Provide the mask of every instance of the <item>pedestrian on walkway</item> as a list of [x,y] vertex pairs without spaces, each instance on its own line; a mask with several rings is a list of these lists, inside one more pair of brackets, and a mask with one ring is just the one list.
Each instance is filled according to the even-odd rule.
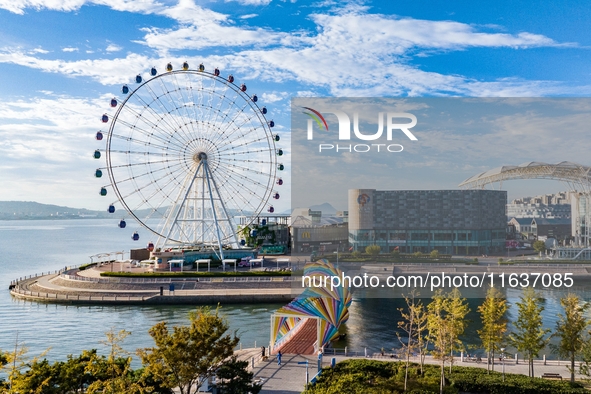
[[281,365],[281,361],[282,353],[279,351],[277,355],[277,359],[278,365]]

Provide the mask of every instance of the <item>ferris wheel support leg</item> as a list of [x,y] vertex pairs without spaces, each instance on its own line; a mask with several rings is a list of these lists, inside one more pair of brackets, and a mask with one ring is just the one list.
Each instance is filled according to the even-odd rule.
[[[238,238],[236,232],[229,215],[224,203],[223,199],[222,199],[217,185],[214,178],[212,176],[211,180],[217,193],[219,197],[220,195],[220,203],[225,216],[228,220],[229,224],[233,237],[232,243],[236,245],[237,248],[238,246]],[[225,271],[225,266],[224,269]]]
[[[223,270],[225,271],[225,267],[223,251],[221,240],[221,237],[218,220],[217,219],[217,215],[213,199],[213,193],[210,180],[211,176],[207,162],[207,159],[202,161],[204,167],[204,171],[207,182],[209,194],[210,201],[214,218],[214,222],[216,230],[217,236],[217,240],[220,254],[220,258],[222,261]],[[229,216],[227,220],[230,220]],[[219,191],[218,194],[219,197]]]
[[[185,195],[182,201],[186,200],[190,192],[201,167],[203,163],[199,163],[196,170],[193,174],[190,181],[188,186],[186,189]],[[164,243],[168,242],[173,230],[177,224],[178,219],[180,214],[182,210],[182,207],[179,207],[175,215],[171,225],[169,227],[169,231],[166,236]],[[183,189],[179,192],[179,198],[183,190]],[[176,201],[179,201],[178,197]]]

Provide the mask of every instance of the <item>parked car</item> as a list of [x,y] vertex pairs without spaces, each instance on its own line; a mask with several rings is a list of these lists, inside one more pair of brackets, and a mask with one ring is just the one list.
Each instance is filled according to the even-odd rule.
[[251,257],[243,257],[238,264],[238,267],[250,267],[250,263]]

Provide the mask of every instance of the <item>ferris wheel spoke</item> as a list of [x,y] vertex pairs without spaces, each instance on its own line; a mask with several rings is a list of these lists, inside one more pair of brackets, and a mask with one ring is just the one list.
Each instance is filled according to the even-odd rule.
[[[185,127],[188,123],[190,125],[192,133],[186,135],[189,137],[196,134],[196,131],[194,127],[193,118],[189,113],[187,106],[192,103],[194,106],[194,102],[189,100],[183,93],[183,88],[179,87],[181,86],[178,82],[177,74],[176,73],[172,75],[175,81],[176,81],[177,89],[175,89],[176,94],[178,97],[177,102],[183,105],[177,105],[175,109],[178,114],[179,114],[180,118],[185,120]],[[187,123],[186,121],[187,119],[191,120]],[[184,115],[181,113],[184,112]],[[192,86],[188,87],[191,88]]]
[[[246,121],[242,123],[238,123],[238,119],[245,116],[245,110],[252,105],[250,102],[250,98],[247,96],[245,101],[241,108],[239,108],[238,112],[237,110],[233,117],[229,119],[228,123],[226,123],[226,129],[222,129],[222,132],[227,132],[225,131],[231,127],[229,126],[235,126],[233,131],[231,131],[230,136],[237,130],[240,130],[240,125],[242,125],[247,122]],[[238,94],[242,94],[244,93],[240,93]]]
[[[217,102],[217,107],[215,113],[215,117],[211,123],[216,124],[218,121],[219,114],[221,113],[222,104],[223,104],[226,97],[226,92],[228,91],[229,87],[226,83],[223,83],[222,86],[221,92],[218,96],[219,98]],[[214,90],[212,90],[212,94],[210,94],[210,101],[213,101],[213,97]],[[211,114],[210,116],[210,121],[211,119]]]
[[[131,117],[136,123],[127,122],[126,125],[132,128],[140,128],[148,136],[154,133],[137,126],[137,122],[139,121],[147,125],[152,129],[162,130],[169,129],[168,135],[173,134],[175,129],[174,125],[169,124],[163,117],[163,115],[156,112],[154,108],[142,97],[138,95],[133,97],[139,107],[141,107],[142,111],[137,108],[130,106],[122,108],[122,114]],[[126,121],[124,119],[119,118],[119,121]]]
[[171,163],[177,161],[175,160],[168,159],[164,160],[159,160],[147,162],[140,162],[130,163],[115,165],[111,165],[110,167],[111,169],[115,169],[133,167],[142,167],[147,165],[145,164],[158,164]]
[[[242,197],[245,193],[245,189],[238,186],[240,186],[238,182],[226,182],[226,180],[233,180],[230,178],[218,177],[223,182],[218,182],[221,190],[227,191],[225,194],[229,196],[227,201],[230,202],[237,201],[233,206],[235,207],[234,210],[242,213],[248,211],[254,211],[256,207],[251,203],[251,199]],[[257,195],[257,197],[261,197]]]
[[[170,132],[167,134],[173,134],[178,127],[178,125],[171,124],[169,120],[163,115],[168,115],[171,111],[163,104],[163,100],[160,100],[156,93],[151,88],[148,88],[150,95],[147,97],[151,99],[149,101],[140,94],[132,96],[137,103],[137,105],[143,109],[141,112],[137,109],[132,107],[128,107],[127,110],[136,116],[136,121],[139,120],[155,128],[157,125],[160,130],[166,129]],[[158,113],[156,106],[162,111]]]
[[171,150],[170,147],[175,148],[179,150],[172,150],[174,152],[181,152],[183,147],[174,145],[169,146],[161,144],[157,144],[149,141],[140,140],[135,138],[128,137],[122,136],[124,135],[113,134],[113,138],[119,139],[119,140],[128,142],[130,146],[131,145],[135,145],[147,147],[154,149],[161,150]]
[[136,124],[129,122],[124,119],[120,119],[119,122],[120,124],[128,127],[132,131],[138,130],[140,134],[144,136],[149,140],[153,138],[159,141],[164,144],[169,144],[172,146],[176,146],[179,148],[183,147],[184,141],[178,139],[176,133],[172,130],[166,130],[166,128],[162,128],[160,124],[152,122],[152,121],[141,114],[137,112],[137,116],[142,119],[143,123],[151,127],[151,131],[146,130],[140,127]]
[[[258,142],[256,139],[252,140],[247,139],[249,134],[255,134],[260,131],[256,129],[252,128],[247,128],[246,130],[242,129],[240,125],[233,125],[236,127],[233,129],[228,129],[219,134],[218,138],[216,142],[221,144],[222,142],[231,141],[242,141],[255,143]],[[267,140],[267,137],[262,137],[266,140]]]
[[247,176],[239,172],[228,172],[227,175],[228,180],[240,180],[240,183],[247,182],[248,182],[248,186],[247,184],[243,184],[240,186],[247,188],[250,192],[254,193],[254,189],[250,186],[258,186],[262,188],[266,188],[269,186],[266,184],[264,184],[253,178]]
[[234,152],[230,151],[226,152],[225,155],[227,157],[240,157],[242,158],[238,159],[246,162],[260,162],[257,160],[252,160],[244,158],[242,157],[246,156],[255,156],[255,154],[260,153],[264,153],[272,157],[273,153],[270,149],[266,148],[259,148],[257,149],[252,149],[248,151],[244,150],[245,151],[238,151]]
[[[136,205],[133,210],[139,210],[144,204],[148,204],[150,208],[154,211],[150,216],[162,208],[165,202],[172,202],[172,200],[162,198],[158,201],[160,202],[154,206],[151,202],[155,200],[153,199],[160,194],[165,190],[169,189],[173,183],[177,183],[175,177],[169,177],[164,184],[157,188],[154,188],[151,193],[146,198],[142,200],[140,205]],[[163,208],[166,210],[169,208]]]
[[[165,144],[168,140],[175,139],[181,146],[186,143],[177,132],[180,128],[179,124],[175,122],[175,117],[171,115],[171,110],[165,106],[160,98],[166,95],[158,96],[151,87],[148,87],[150,102],[143,97],[139,95],[135,98],[142,107],[148,111],[146,114],[130,109],[130,111],[136,113],[136,119],[141,119],[141,121],[150,126],[153,132],[147,132],[149,136],[156,134]],[[154,106],[155,105],[163,112],[158,112]],[[163,133],[163,136],[158,135]],[[164,138],[166,135],[168,139]],[[149,117],[145,115],[151,115]]]
[[[188,92],[190,96],[190,101],[194,104],[191,106],[192,114],[186,115],[197,122],[199,119],[203,119],[203,109],[202,98],[203,82],[203,78],[198,79],[199,85],[197,88],[198,95],[196,100],[195,93],[192,83],[189,78],[185,78],[190,85],[190,88]],[[198,134],[203,131],[204,126],[196,123],[191,122],[193,130],[193,134]]]
[[[145,167],[144,172],[135,174],[126,178],[122,178],[119,180],[119,184],[122,184],[126,182],[140,178],[144,176],[153,175],[158,176],[158,172],[159,173],[163,171],[167,171],[166,175],[175,171],[174,166],[161,167],[157,169],[152,169],[150,165],[151,163],[145,163],[143,167]],[[177,165],[180,170],[181,165]]]
[[[163,95],[168,101],[173,109],[171,109],[165,105],[154,92],[150,89],[154,97],[158,97],[158,104],[162,106],[163,111],[167,114],[176,125],[176,126],[173,130],[178,133],[178,132],[182,132],[184,139],[184,144],[191,140],[191,136],[187,135],[182,123],[178,116],[173,116],[172,113],[177,113],[179,108],[172,98],[172,92],[179,87],[173,87],[172,91],[163,82],[162,78],[158,78],[162,90],[167,93]],[[172,75],[175,76],[174,72]]]
[[[267,142],[268,138],[264,137],[259,137],[261,138],[249,140],[245,140],[241,143],[233,145],[234,150],[232,147],[227,147],[224,149],[220,149],[220,153],[228,152],[237,150],[235,149],[237,148],[244,147],[248,149],[248,151],[245,150],[246,153],[251,152],[252,152],[252,147],[248,146],[257,143],[259,143],[264,144],[262,143]],[[267,144],[267,149],[269,152],[274,151],[274,144],[272,144],[272,148],[268,148]]]
[[[134,179],[127,179],[134,183],[135,188],[131,191],[125,195],[120,196],[125,200],[129,200],[133,196],[139,196],[142,203],[140,206],[143,206],[143,204],[150,204],[148,198],[143,195],[142,190],[151,190],[150,185],[158,185],[158,180],[152,180],[146,183],[143,183],[140,187]],[[169,196],[161,192],[164,190],[160,187],[155,187],[152,196],[159,194],[163,196],[162,200],[172,202]],[[168,178],[170,180],[166,181],[171,183],[169,184],[178,183],[176,179]]]
[[[240,166],[236,164],[229,163],[226,165],[234,170],[237,170],[247,172],[254,175],[258,175],[262,176],[269,177],[269,171],[265,172],[258,170],[256,170],[251,167]],[[271,163],[266,163],[262,162],[265,164],[269,164]]]
[[[217,92],[217,87],[218,85],[216,81],[217,77],[211,80],[209,90],[210,94],[207,97],[207,103],[206,107],[213,109],[208,112],[208,116],[207,121],[211,123],[212,121],[212,115],[217,114],[214,111],[213,101],[214,95],[220,96]],[[221,92],[221,96],[225,95],[225,91],[229,88],[226,84],[222,84]],[[202,89],[200,92],[201,97],[203,98],[203,92],[205,91],[205,87],[202,80]],[[221,99],[218,99],[218,110],[221,103]]]

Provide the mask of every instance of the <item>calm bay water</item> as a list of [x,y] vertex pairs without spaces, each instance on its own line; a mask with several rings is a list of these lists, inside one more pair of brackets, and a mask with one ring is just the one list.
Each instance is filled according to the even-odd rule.
[[[65,266],[89,263],[89,256],[98,253],[120,251],[144,246],[150,239],[143,239],[135,243],[130,237],[135,228],[119,229],[116,225],[116,221],[99,219],[0,221],[0,349],[9,350],[14,348],[17,332],[19,343],[24,343],[34,355],[49,347],[48,359],[61,360],[69,354],[79,355],[83,349],[101,349],[105,331],[111,328],[129,330],[133,334],[127,338],[124,347],[130,351],[154,345],[147,330],[159,321],[166,321],[171,325],[186,324],[188,313],[195,308],[188,306],[73,306],[37,303],[14,299],[8,292],[8,285],[12,279],[40,272],[60,269]],[[347,346],[351,349],[377,351],[381,348],[390,349],[399,346],[395,331],[400,314],[397,309],[403,306],[403,299],[354,299],[347,328],[348,336],[339,346]],[[237,330],[245,347],[269,345],[270,316],[281,304],[259,304],[254,305],[222,305],[222,313],[226,315],[233,330]],[[545,326],[552,329],[561,310],[559,299],[565,292],[543,291]],[[475,310],[482,300],[470,299],[470,307],[472,311],[468,317],[471,322],[465,337],[467,343],[478,343],[476,331],[480,320]],[[509,312],[509,319],[516,319],[516,304],[521,293],[517,290],[507,290],[507,297],[512,306]],[[591,298],[590,292],[584,288],[577,291],[586,300]]]
[[[135,229],[129,226],[124,230],[117,227],[117,221],[98,219],[80,219],[76,220],[52,220],[0,221],[0,349],[9,350],[14,348],[17,332],[19,343],[24,343],[34,355],[49,347],[48,359],[57,360],[65,359],[68,354],[80,354],[82,350],[96,348],[101,350],[104,333],[111,328],[127,330],[133,332],[126,340],[124,346],[129,351],[154,345],[147,329],[161,321],[166,321],[171,325],[187,324],[187,314],[195,308],[187,305],[181,306],[72,306],[38,303],[15,299],[9,294],[8,287],[11,280],[31,274],[56,270],[68,265],[76,265],[90,262],[89,256],[98,253],[120,251],[143,247],[149,240],[131,241],[131,235]],[[270,332],[270,316],[281,304],[258,304],[254,305],[224,305],[221,312],[227,316],[232,330],[237,330],[244,346],[253,347],[256,340],[257,346],[268,345]]]

